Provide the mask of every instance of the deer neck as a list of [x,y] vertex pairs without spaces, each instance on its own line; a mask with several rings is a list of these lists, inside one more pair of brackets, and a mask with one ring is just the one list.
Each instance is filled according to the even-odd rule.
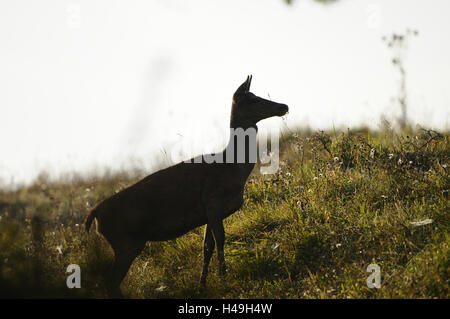
[[237,124],[232,121],[230,125],[230,134],[228,143],[224,151],[225,162],[238,172],[244,184],[254,167],[257,159],[257,133],[258,129],[256,124],[244,123],[239,123]]

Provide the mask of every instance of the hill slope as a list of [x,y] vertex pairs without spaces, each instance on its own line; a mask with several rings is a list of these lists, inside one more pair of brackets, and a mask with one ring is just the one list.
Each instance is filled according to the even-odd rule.
[[[381,132],[307,133],[298,132],[283,137],[280,169],[276,175],[261,176],[256,168],[247,183],[244,207],[225,221],[226,240],[225,253],[229,268],[226,278],[222,280],[217,273],[217,261],[214,257],[210,267],[210,276],[206,289],[201,290],[198,283],[202,262],[202,241],[203,227],[175,240],[161,243],[149,243],[140,257],[136,260],[122,286],[127,297],[146,298],[172,297],[180,298],[449,298],[450,251],[448,191],[450,187],[448,175],[450,152],[448,135],[426,130],[397,134],[387,129]],[[88,208],[137,179],[123,174],[80,179],[69,182],[51,183],[42,177],[31,186],[14,191],[0,191],[0,297],[106,297],[102,274],[112,259],[112,252],[105,240],[93,231],[88,236],[81,226]],[[66,267],[74,262],[82,268],[82,288],[69,290],[66,286]],[[368,264],[378,264],[381,272],[381,288],[367,288]]]

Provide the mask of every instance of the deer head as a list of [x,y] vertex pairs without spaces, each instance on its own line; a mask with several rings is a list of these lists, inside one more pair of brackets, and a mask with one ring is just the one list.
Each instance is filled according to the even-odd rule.
[[284,116],[288,111],[288,106],[284,104],[274,102],[257,96],[250,92],[250,88],[252,77],[250,74],[247,79],[236,91],[233,96],[231,119],[231,127],[241,127],[245,128],[249,127],[253,127],[261,120],[275,116]]

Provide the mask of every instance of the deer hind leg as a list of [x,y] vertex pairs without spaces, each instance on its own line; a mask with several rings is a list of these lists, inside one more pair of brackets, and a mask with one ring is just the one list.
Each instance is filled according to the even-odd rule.
[[145,242],[128,242],[126,243],[122,243],[114,247],[113,247],[115,255],[114,263],[111,272],[108,282],[107,287],[109,297],[114,298],[121,298],[123,297],[120,289],[120,285],[127,273],[131,265],[134,260],[141,252],[145,245]]
[[215,245],[214,237],[210,226],[208,225],[207,225],[205,230],[204,239],[204,260],[202,272],[200,282],[203,287],[206,283],[206,278],[208,273],[208,269],[211,258],[212,257]]

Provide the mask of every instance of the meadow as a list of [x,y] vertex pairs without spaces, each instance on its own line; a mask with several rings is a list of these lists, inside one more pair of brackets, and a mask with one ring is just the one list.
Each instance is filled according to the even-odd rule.
[[[420,128],[395,131],[387,125],[376,132],[364,129],[321,132],[299,130],[283,136],[280,142],[280,168],[277,174],[261,175],[257,166],[246,184],[244,207],[225,220],[225,256],[229,269],[225,277],[219,277],[216,253],[211,262],[209,279],[204,289],[199,284],[203,252],[202,243],[204,227],[199,228],[175,240],[148,243],[142,254],[136,259],[122,285],[123,294],[129,298],[450,298],[450,250],[449,181],[450,149],[448,134]],[[93,231],[87,234],[82,224],[89,208],[144,176],[146,172],[136,171],[106,174],[102,176],[80,177],[69,180],[51,181],[43,175],[31,185],[13,190],[0,189],[0,298],[106,298],[105,273],[114,255],[105,238]],[[81,268],[81,289],[67,289],[68,264],[78,264]],[[379,265],[381,273],[381,288],[369,288],[366,283],[370,263]]]

